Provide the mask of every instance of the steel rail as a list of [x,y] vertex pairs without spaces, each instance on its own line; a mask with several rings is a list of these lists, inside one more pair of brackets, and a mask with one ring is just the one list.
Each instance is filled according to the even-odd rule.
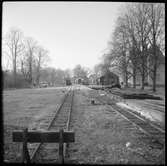
[[[160,143],[162,144],[161,139],[162,138],[157,138],[161,135],[163,135],[164,137],[165,132],[164,130],[151,124],[147,122],[142,118],[138,116],[130,111],[129,111],[126,109],[124,109],[124,110],[115,105],[107,104],[111,106],[111,108],[117,112],[130,122],[134,125],[139,127],[141,131],[142,131],[147,135],[155,139]],[[156,133],[156,137],[155,135]]]
[[[115,105],[115,109],[114,106],[113,105],[111,106],[112,108],[113,109],[121,114],[122,115],[127,118],[129,119],[129,121],[136,125],[144,131],[145,131],[146,134],[151,136],[152,134],[148,131],[142,127],[140,125],[140,122],[144,124],[144,123],[149,125],[149,127],[153,129],[154,127],[154,130],[157,130],[161,133],[159,134],[163,134],[166,132],[164,130],[159,128],[160,127],[156,127],[156,126],[149,123],[144,119],[130,111],[126,109],[122,110],[123,109],[119,108],[119,112],[118,110],[118,106]],[[137,122],[139,122],[139,124],[138,124],[134,122],[135,120],[134,121],[130,120],[131,119],[127,117],[126,114],[127,113],[133,116],[134,117],[135,117],[139,120],[141,120]],[[123,112],[124,110],[124,114]]]
[[[126,109],[126,111],[137,117],[139,119],[143,121],[143,122],[147,122],[148,123],[147,121],[140,116],[136,114],[128,109]],[[153,123],[149,123],[149,125],[150,125],[160,131],[160,132],[165,133],[165,132],[166,131],[161,128],[152,124]]]
[[160,106],[149,102],[143,101],[142,102],[146,105],[147,105],[152,108],[155,108],[156,106],[157,110],[156,111],[163,113],[164,113],[166,112],[162,110],[164,109],[165,111],[165,107],[164,106]]
[[161,142],[161,138],[157,138],[160,136],[163,136],[164,138],[165,130],[162,129],[156,126],[151,123],[148,123],[146,120],[132,112],[131,110],[123,109],[114,104],[112,104],[108,102],[107,103],[103,100],[106,100],[107,102],[107,97],[106,99],[102,98],[104,99],[97,97],[95,97],[97,100],[103,104],[107,104],[107,105],[111,106],[112,109],[117,112],[121,115],[127,120],[129,121],[134,125],[139,127],[141,131],[143,131],[146,135],[150,136],[156,140],[161,144],[164,144]]
[[[56,118],[61,109],[67,98],[67,97],[69,94],[71,90],[72,89],[68,90],[68,91],[63,98],[63,100],[56,112],[54,117],[53,118],[50,122],[47,128],[47,130],[51,130],[50,129]],[[35,149],[30,156],[30,160],[32,164],[33,163],[35,159],[36,155],[43,143],[39,143]]]
[[[151,126],[159,130],[160,132],[165,133],[165,130],[151,123],[149,123]],[[144,119],[131,111],[128,109],[129,110],[125,110],[127,111],[135,116],[140,119],[146,122],[145,119]],[[159,110],[155,110],[158,112],[165,113]],[[147,102],[143,101],[141,102],[143,102],[147,104]],[[114,94],[114,95],[112,94],[113,96],[117,96]],[[109,102],[108,104],[110,105]],[[108,93],[107,92],[107,94],[108,94]]]
[[[74,89],[72,92],[72,96],[71,105],[69,113],[67,122],[66,127],[67,130],[71,129],[70,128],[70,127],[71,113],[73,109],[73,105],[74,93]],[[63,151],[64,149],[63,153],[65,157],[67,153],[67,150],[68,144],[66,143],[64,143],[64,148]]]

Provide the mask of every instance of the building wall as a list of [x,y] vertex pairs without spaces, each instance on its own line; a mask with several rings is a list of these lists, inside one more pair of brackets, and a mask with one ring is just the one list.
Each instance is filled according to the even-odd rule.
[[162,63],[158,69],[157,75],[157,79],[156,80],[158,85],[165,85],[165,65],[163,64]]
[[99,79],[99,83],[102,85],[108,85],[119,84],[119,77],[116,75],[111,73],[107,73],[109,74],[106,74],[100,77]]
[[[161,64],[158,68],[157,70],[157,74],[156,83],[158,85],[165,85],[165,64]],[[142,81],[140,73],[137,73],[136,78],[136,85],[141,85],[141,81]],[[150,85],[154,84],[153,83],[152,80],[150,76],[149,76],[145,79],[145,83],[146,82]],[[133,84],[133,77],[131,77],[128,82],[131,84]]]
[[[165,65],[164,64],[160,64],[160,65],[157,70],[156,84],[159,85],[165,85]],[[151,78],[149,77],[148,76],[148,81],[149,85],[152,85],[153,83]]]

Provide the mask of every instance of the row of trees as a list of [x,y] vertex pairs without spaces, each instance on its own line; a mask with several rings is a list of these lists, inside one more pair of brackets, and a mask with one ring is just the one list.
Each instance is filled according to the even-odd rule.
[[78,64],[78,65],[75,66],[73,70],[73,76],[80,78],[79,77],[83,78],[87,78],[90,72],[90,69],[83,67],[82,66]]
[[43,82],[47,82],[51,85],[65,85],[65,79],[71,79],[71,81],[75,81],[76,78],[88,79],[89,71],[90,70],[86,68],[78,64],[79,65],[77,65],[72,69],[66,69],[66,70],[51,68],[53,67],[48,67],[41,69],[40,81],[41,80]]
[[67,69],[66,70],[58,69],[51,67],[46,67],[42,69],[41,70],[40,81],[42,82],[46,82],[51,86],[61,86],[65,84],[65,80],[66,78],[70,78],[71,76],[71,71]]
[[[12,80],[10,76],[11,83],[12,82],[10,85],[12,87],[16,87],[20,86],[20,81],[19,76],[23,77],[22,79],[26,81],[30,86],[34,83],[39,84],[39,80],[41,72],[41,69],[46,63],[49,59],[48,52],[45,48],[38,44],[38,42],[34,39],[30,37],[25,37],[22,31],[17,28],[11,28],[5,35],[3,38],[3,43],[2,47],[3,49],[2,53],[3,57],[3,61],[5,61],[5,65],[6,64],[10,65],[10,68],[12,68]],[[9,70],[5,69],[4,73],[4,77],[5,76],[9,75]],[[8,68],[8,66],[5,67]]]
[[114,69],[118,70],[123,74],[124,78],[124,82],[127,87],[128,85],[128,80],[133,76],[133,87],[136,88],[136,76],[138,72],[141,77],[141,88],[144,89],[145,81],[148,74],[151,76],[153,83],[153,91],[157,90],[156,89],[156,79],[157,71],[159,63],[159,55],[160,49],[163,53],[165,49],[165,5],[158,3],[135,3],[126,5],[125,10],[117,20],[115,29],[112,38],[114,39],[108,43],[110,43],[110,53],[103,56],[104,60],[102,66],[109,70],[109,69],[114,70]]
[[38,42],[34,39],[30,37],[25,37],[22,31],[17,28],[11,28],[5,35],[3,38],[3,43],[2,47],[3,49],[2,53],[3,69],[3,78],[4,88],[22,88],[26,87],[39,86],[40,82],[46,82],[51,85],[64,85],[65,81],[65,78],[77,77],[86,78],[89,72],[89,70],[85,68],[80,65],[76,65],[73,70],[67,69],[66,70],[58,69],[51,67],[50,68],[48,63],[50,59],[48,53],[48,52],[44,47],[40,46]]

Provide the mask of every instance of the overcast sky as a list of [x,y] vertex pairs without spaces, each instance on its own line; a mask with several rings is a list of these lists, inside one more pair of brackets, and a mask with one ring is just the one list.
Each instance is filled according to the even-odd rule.
[[83,66],[91,68],[99,62],[104,50],[107,46],[108,41],[114,28],[116,19],[117,18],[121,3],[113,2],[3,2],[3,30],[4,35],[8,31],[10,27],[17,27],[23,31],[24,35],[32,37],[38,41],[40,45],[44,47],[48,50],[51,61],[49,65],[56,68],[60,68],[64,69],[69,68],[74,68],[76,64],[81,64]]

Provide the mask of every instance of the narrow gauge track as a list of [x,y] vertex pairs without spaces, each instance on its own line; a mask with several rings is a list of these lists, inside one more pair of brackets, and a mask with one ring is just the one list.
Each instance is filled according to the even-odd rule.
[[146,101],[149,102],[151,104],[155,104],[162,107],[165,107],[165,101],[161,103],[160,103],[156,101]]
[[[154,102],[154,104],[150,102],[146,101],[143,101],[142,99],[142,105],[145,106],[149,106],[147,107],[151,108],[155,110],[156,107],[156,111],[159,112],[164,113],[165,107],[166,106],[158,105],[157,103],[157,106]],[[125,99],[124,99],[115,93],[110,91],[111,92],[105,91],[106,93],[110,95],[111,93],[112,95],[115,99],[118,99],[122,101],[122,100],[125,101],[127,100]],[[132,99],[127,99],[130,100]]]
[[141,101],[146,105],[147,105],[152,108],[155,109],[156,107],[157,111],[162,112],[164,113],[165,107],[166,106],[159,105],[154,103],[154,104],[150,102],[146,101]]
[[126,108],[125,109],[121,108],[118,106],[112,101],[108,97],[104,96],[95,96],[97,97],[93,97],[103,104],[106,104],[111,106],[114,111],[120,113],[126,120],[130,121],[133,125],[138,126],[141,131],[143,132],[153,140],[155,140],[162,148],[164,147],[165,139],[165,130],[159,127],[152,124],[147,121],[130,110]]
[[[63,129],[67,131],[69,130],[70,124],[71,114],[73,105],[74,91],[71,86],[68,91],[65,95],[62,102],[56,112],[55,115],[48,125],[47,130],[58,130]],[[42,162],[57,162],[58,158],[57,159],[58,155],[57,150],[58,152],[58,144],[54,143],[46,144],[48,143],[39,143],[34,149],[30,155],[30,157],[31,163]],[[64,144],[64,157],[66,154],[67,149],[67,145],[65,142]],[[57,156],[56,155],[57,153]]]

